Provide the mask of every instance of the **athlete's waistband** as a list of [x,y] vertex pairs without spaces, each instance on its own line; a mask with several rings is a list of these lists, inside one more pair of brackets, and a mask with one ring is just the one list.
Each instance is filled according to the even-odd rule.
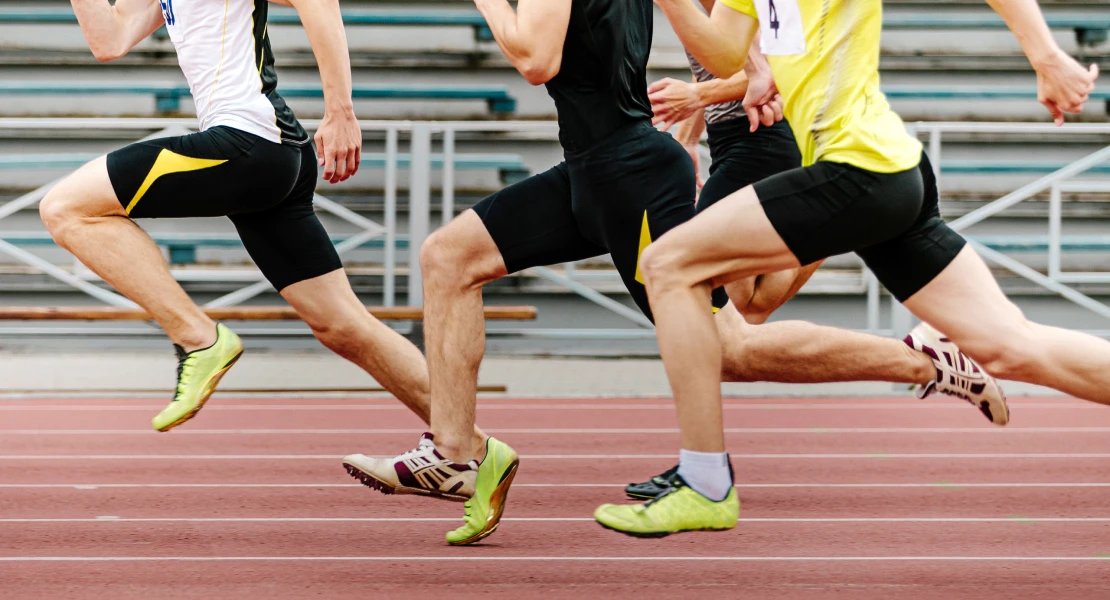
[[649,119],[626,122],[615,130],[600,137],[587,147],[583,148],[567,148],[564,144],[564,158],[568,161],[574,161],[582,159],[599,149],[610,147],[657,131]]

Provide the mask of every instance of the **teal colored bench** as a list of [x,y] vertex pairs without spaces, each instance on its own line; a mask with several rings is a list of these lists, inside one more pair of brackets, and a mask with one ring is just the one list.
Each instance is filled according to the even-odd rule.
[[[472,171],[489,170],[498,170],[500,180],[506,184],[516,183],[531,174],[520,155],[484,153],[464,153],[455,155],[454,160],[455,169]],[[98,154],[82,153],[59,153],[55,154],[24,154],[0,155],[0,170],[75,169],[96,158]],[[386,164],[386,155],[382,153],[363,153],[361,166],[365,168],[384,168]],[[403,168],[411,166],[411,154],[399,154],[397,158],[398,167]],[[432,168],[442,168],[444,163],[443,154],[433,154],[431,160]]]
[[[979,15],[971,14],[956,14],[940,15],[923,13],[921,14],[885,14],[883,20],[883,28],[888,29],[1006,29],[1006,23],[995,14],[985,13]],[[1045,15],[1050,28],[1059,29],[1071,29],[1075,31],[1077,42],[1082,45],[1096,45],[1107,41],[1110,24],[1110,14],[1086,16],[1068,15]]]
[[[1001,252],[1047,252],[1049,244],[1049,239],[1047,235],[985,235],[983,236],[971,236],[974,240],[988,247]],[[1110,251],[1110,236],[1104,235],[1070,235],[1061,237],[1061,251],[1095,252]]]
[[[158,112],[168,113],[180,111],[181,98],[190,96],[188,85],[177,83],[68,82],[5,81],[0,83],[0,95],[154,95]],[[490,85],[448,86],[414,85],[355,85],[352,91],[353,98],[358,99],[478,100],[484,100],[492,113],[504,115],[515,112],[516,100],[504,86]],[[323,98],[323,91],[320,85],[279,85],[278,93],[287,98]]]
[[[894,84],[882,86],[882,90],[889,99],[932,100],[951,99],[974,100],[1037,100],[1038,96],[1036,87],[1030,86],[996,85],[972,86],[931,86]],[[1097,88],[1090,95],[1091,100],[1104,102],[1106,111],[1110,114],[1110,90],[1103,88]]]
[[[195,264],[197,250],[202,247],[235,248],[243,247],[240,238],[234,234],[184,234],[165,233],[150,235],[157,245],[168,248],[169,254],[169,262],[174,265]],[[49,234],[44,232],[8,232],[0,235],[3,241],[20,246],[51,246],[56,244]],[[383,249],[385,242],[381,239],[375,239],[360,244],[359,249]],[[396,239],[396,248],[407,251],[409,244],[408,235],[398,235]],[[349,235],[330,236],[333,243],[337,244],[347,240]]]
[[[402,11],[371,9],[369,10],[343,10],[343,19],[345,24],[353,26],[458,26],[469,27],[473,29],[475,39],[481,41],[493,41],[492,33],[484,19],[477,11],[453,11],[445,12],[428,10],[414,11]],[[71,9],[9,9],[0,11],[0,23],[35,24],[76,24],[77,20]],[[269,14],[268,24],[292,25],[301,23],[295,11],[276,9]],[[163,28],[158,35],[164,40],[165,34]]]

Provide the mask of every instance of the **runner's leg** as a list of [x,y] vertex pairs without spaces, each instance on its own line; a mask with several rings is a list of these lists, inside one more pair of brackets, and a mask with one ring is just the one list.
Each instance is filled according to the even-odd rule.
[[100,157],[82,167],[50,190],[40,204],[40,214],[47,229],[58,244],[73,254],[86,266],[124,295],[138,304],[162,327],[171,341],[189,351],[210,346],[216,339],[216,324],[192,301],[172,275],[160,249],[148,235],[130,219],[117,197],[108,175],[105,157]]

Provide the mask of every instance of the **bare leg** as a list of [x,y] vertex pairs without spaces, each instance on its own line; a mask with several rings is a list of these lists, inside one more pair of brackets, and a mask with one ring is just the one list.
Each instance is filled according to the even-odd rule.
[[935,378],[935,367],[927,355],[913,350],[900,340],[887,338],[799,321],[782,321],[752,326],[730,305],[716,314],[716,319],[722,342],[723,360],[722,381],[731,382],[823,383],[853,381],[883,381],[895,383],[920,384]]
[[[427,364],[424,357],[412,343],[368,313],[353,291],[344,271],[335,271],[328,274],[294,284],[282,289],[281,294],[307,323],[322,344],[363,369],[426,423],[430,423],[431,407]],[[485,435],[475,427],[473,434],[476,444],[484,443]]]
[[474,430],[477,375],[485,348],[485,326],[483,312],[482,285],[508,274],[500,252],[478,215],[472,211],[467,211],[430,236],[421,249],[421,259],[425,297],[425,330],[432,399],[431,427],[437,447],[444,456],[456,462],[484,459],[485,445],[472,443],[470,433]]
[[[683,449],[702,452],[724,452],[720,388],[722,354],[718,332],[708,303],[712,283],[724,284],[741,278],[800,266],[767,219],[752,189],[748,187],[720,201],[704,213],[713,217],[699,217],[672,230],[645,250],[641,265],[655,316],[660,348],[675,397]],[[751,258],[736,259],[744,254]]]
[[1042,325],[1028,321],[1021,312],[1003,293],[982,259],[969,246],[964,248],[952,263],[933,280],[904,303],[909,310],[947,335],[965,352],[996,377],[1048,386],[1080,398],[1110,405],[1110,342],[1081,333]]
[[82,167],[51,190],[40,204],[40,213],[44,223],[56,242],[76,256],[80,261],[115,288],[145,309],[164,330],[172,341],[188,352],[212,345],[216,340],[216,326],[189,297],[172,276],[160,250],[151,238],[129,218],[117,198],[108,176],[105,157],[101,157]]

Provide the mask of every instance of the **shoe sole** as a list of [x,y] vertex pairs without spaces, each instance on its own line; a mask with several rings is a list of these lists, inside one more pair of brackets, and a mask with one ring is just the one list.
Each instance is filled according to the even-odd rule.
[[240,351],[223,367],[218,372],[208,383],[204,392],[193,409],[172,423],[156,430],[160,432],[167,432],[176,427],[192,419],[204,406],[210,397],[214,392],[218,384],[222,378],[239,359],[244,354],[241,348]]
[[605,529],[626,535],[632,537],[647,539],[656,539],[665,537],[679,533],[696,532],[700,531],[705,532],[712,532],[729,531],[734,527],[720,528],[704,528],[683,530],[671,532],[633,532],[617,529],[599,521],[596,522]]
[[637,500],[641,500],[645,501],[654,499],[659,495],[657,494],[652,495],[646,494],[638,494],[626,491],[626,496],[630,499]]
[[453,546],[470,545],[485,539],[497,530],[503,513],[508,493],[519,465],[519,460],[514,460],[507,469],[490,498],[492,517],[488,519],[485,527],[475,535],[467,539],[448,543]]
[[344,468],[351,477],[359,481],[362,485],[388,495],[416,495],[458,502],[466,502],[470,497],[454,494],[450,494],[422,489],[401,486],[397,487],[381,480],[351,464],[344,462]]

